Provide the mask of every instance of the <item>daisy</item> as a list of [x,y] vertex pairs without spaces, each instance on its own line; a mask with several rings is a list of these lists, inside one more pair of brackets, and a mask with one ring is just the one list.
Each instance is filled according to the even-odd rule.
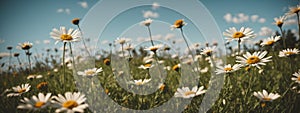
[[32,97],[29,101],[29,99],[25,97],[24,99],[21,99],[22,104],[18,105],[17,108],[20,109],[28,109],[36,111],[37,110],[42,109],[48,106],[49,104],[50,106],[49,98],[50,100],[51,94],[52,93],[47,93],[45,96],[43,93],[39,93],[38,96],[34,96],[36,95],[32,96]]
[[84,112],[84,108],[85,110],[88,106],[89,105],[85,103],[86,100],[85,95],[80,93],[81,92],[76,92],[72,93],[70,92],[66,92],[65,94],[65,98],[63,95],[59,94],[57,94],[59,95],[52,98],[56,99],[51,102],[59,106],[61,108],[56,109],[55,112],[65,112],[69,113],[80,112]]
[[298,54],[299,54],[299,50],[297,48],[291,49],[288,48],[279,52],[279,57],[287,57],[292,56]]
[[162,84],[159,84],[158,89],[160,89],[160,91],[163,91],[165,89],[166,85],[164,83],[160,83]]
[[216,47],[214,46],[212,47],[206,47],[203,49],[202,49],[200,54],[208,56],[211,56]]
[[276,25],[281,28],[284,23],[285,19],[286,21],[286,16],[280,16],[278,19],[277,17],[275,18],[274,19],[275,22],[272,24]]
[[141,25],[150,26],[150,25],[153,21],[153,20],[149,18],[145,20],[140,23]]
[[234,27],[232,27],[226,30],[226,32],[223,32],[223,35],[228,38],[224,38],[228,40],[226,41],[229,42],[233,40],[241,40],[241,41],[245,40],[249,38],[253,38],[255,37],[254,30],[253,32],[251,28],[246,28],[242,27],[239,31]]
[[157,50],[163,47],[164,46],[160,44],[158,45],[150,46],[150,47],[143,49],[146,50],[151,51],[155,53]]
[[71,24],[78,25],[79,25],[80,19],[78,18],[74,18],[71,22],[73,23]]
[[279,40],[280,40],[280,36],[277,36],[273,37],[268,37],[268,38],[263,40],[263,42],[259,45],[264,46],[271,46],[272,45]]
[[177,28],[181,28],[186,25],[187,25],[186,21],[185,23],[183,19],[179,19],[178,21],[177,19],[171,27],[172,30]]
[[224,67],[219,65],[218,65],[216,70],[216,74],[229,73],[231,73],[240,69],[242,66],[241,64],[234,64],[232,67],[231,64],[226,65]]
[[172,69],[173,70],[178,72],[180,70],[181,66],[181,64],[177,64],[173,66]]
[[286,13],[288,14],[286,15],[289,15],[297,13],[300,11],[300,5],[298,5],[294,7],[289,7],[290,11]]
[[266,56],[267,52],[268,51],[263,51],[265,52],[255,52],[251,55],[248,51],[247,53],[242,56],[244,57],[239,56],[238,55],[236,59],[238,60],[235,62],[238,62],[242,64],[242,65],[251,66],[255,66],[260,69],[261,69],[259,65],[267,65],[264,63],[269,62],[272,60],[269,58],[272,58],[272,56],[267,56],[269,57],[263,58]]
[[102,68],[97,68],[99,69],[95,68],[92,68],[94,69],[87,69],[83,71],[78,71],[77,74],[83,76],[88,77],[92,77],[103,71]]
[[300,84],[300,69],[299,71],[294,73],[293,76],[295,76],[291,78],[292,80]]
[[174,96],[177,97],[188,98],[192,98],[199,95],[203,94],[207,91],[202,89],[204,89],[204,86],[199,87],[199,88],[196,86],[194,86],[191,91],[188,87],[187,87],[177,88],[177,93],[176,91]]
[[276,93],[277,94],[272,93],[268,94],[269,93],[265,90],[262,91],[264,92],[261,92],[257,91],[259,92],[254,92],[254,94],[253,95],[257,97],[259,99],[261,99],[259,100],[265,102],[268,101],[272,101],[280,97],[280,95]]
[[81,34],[79,30],[77,29],[75,30],[71,28],[68,30],[63,26],[61,26],[60,29],[61,30],[59,30],[55,28],[51,31],[53,32],[50,32],[50,36],[54,39],[58,41],[55,42],[56,45],[59,41],[64,42],[73,42],[80,41],[80,38]]
[[140,79],[138,80],[130,81],[129,83],[133,84],[138,85],[138,86],[143,85],[151,81],[151,79]]
[[21,49],[26,50],[30,50],[28,49],[32,48],[32,46],[33,44],[29,42],[25,42],[23,43],[19,43],[19,47],[21,47]]
[[123,38],[125,37],[121,38],[118,38],[114,41],[117,43],[118,43],[122,45],[132,40],[128,38]]
[[131,44],[126,44],[124,48],[124,50],[130,51],[134,49],[134,46]]
[[110,65],[110,59],[106,58],[107,59],[104,59],[103,63],[108,66]]
[[31,84],[30,86],[27,82],[26,84],[21,84],[21,86],[12,87],[12,91],[14,92],[7,94],[7,97],[17,96],[21,96],[20,95],[29,91],[31,87]]
[[148,69],[149,69],[153,67],[153,65],[149,63],[142,65],[137,68],[141,69],[145,69],[143,70]]

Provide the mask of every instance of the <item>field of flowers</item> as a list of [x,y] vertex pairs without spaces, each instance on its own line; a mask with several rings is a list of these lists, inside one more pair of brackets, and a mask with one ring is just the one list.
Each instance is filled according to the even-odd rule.
[[[32,50],[33,44],[29,42],[20,43],[19,45],[24,51],[27,60],[21,61],[19,55],[24,53],[14,53],[14,47],[6,47],[10,54],[8,62],[2,62],[2,70],[0,82],[0,112],[3,113],[7,112],[11,113],[18,112],[38,112],[42,113],[49,112],[66,112],[70,113],[77,112],[133,112],[130,110],[147,110],[158,107],[173,99],[171,103],[169,103],[172,108],[163,108],[155,112],[175,112],[173,111],[192,113],[200,111],[205,111],[199,107],[210,87],[219,86],[223,86],[214,103],[208,111],[213,113],[226,112],[273,112],[296,113],[300,112],[300,67],[297,63],[300,59],[299,52],[300,42],[290,30],[283,27],[286,18],[288,18],[292,15],[296,15],[299,23],[299,16],[300,6],[290,7],[290,11],[284,15],[274,19],[274,25],[279,27],[274,36],[267,37],[254,45],[247,46],[241,43],[246,40],[251,40],[257,36],[251,28],[245,27],[238,28],[232,27],[222,33],[226,40],[226,55],[218,55],[218,49],[221,44],[213,43],[208,43],[203,47],[199,45],[193,45],[187,42],[187,38],[184,34],[184,28],[188,26],[182,18],[172,23],[171,29],[180,32],[181,36],[184,40],[189,54],[178,55],[170,53],[171,48],[152,39],[151,25],[154,21],[151,19],[147,19],[141,22],[149,34],[150,41],[148,43],[152,46],[137,48],[130,42],[130,38],[121,37],[116,39],[113,43],[109,43],[110,50],[96,58],[88,47],[87,42],[80,28],[80,19],[76,18],[71,21],[77,29],[63,27],[55,28],[50,32],[50,36],[58,43],[63,43],[62,52],[55,48],[51,48],[45,51],[43,58],[37,58],[32,56]],[[85,55],[72,54],[76,47],[73,43],[79,43],[85,46]],[[184,84],[191,82],[190,79],[194,79],[198,85],[193,86]],[[239,47],[233,48],[229,43],[237,43]],[[10,63],[12,59],[17,59],[18,63],[14,64]],[[112,51],[111,47],[121,47],[116,51]],[[117,107],[109,101],[113,101],[121,106]],[[152,93],[146,94],[149,89],[155,89]],[[119,83],[121,80],[130,81],[125,83]],[[222,80],[211,79],[216,77]],[[140,90],[139,94],[133,92]],[[300,32],[300,24],[297,25]],[[23,65],[26,61],[27,65]]]

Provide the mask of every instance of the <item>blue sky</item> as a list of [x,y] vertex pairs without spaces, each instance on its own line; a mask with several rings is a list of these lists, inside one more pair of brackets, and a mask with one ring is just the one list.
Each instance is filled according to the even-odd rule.
[[[16,52],[23,52],[15,49],[18,43],[29,41],[33,43],[33,51],[37,50],[38,52],[46,48],[61,47],[61,44],[54,45],[54,41],[49,34],[53,28],[57,28],[62,26],[77,28],[69,22],[74,18],[81,18],[85,21],[85,15],[87,15],[89,11],[99,0],[25,0],[8,0],[0,4],[1,23],[0,41],[1,45],[0,53],[8,52],[6,49],[7,46],[13,46]],[[235,27],[239,28],[243,26],[253,28],[259,39],[269,36],[268,30],[276,31],[277,30],[276,26],[272,25],[274,17],[279,17],[288,11],[288,7],[299,4],[299,0],[265,0],[261,1],[255,0],[200,0],[215,19],[219,27],[221,32],[230,27]],[[95,37],[99,42],[101,44],[106,42],[106,39],[109,42],[120,36],[130,37],[136,40],[147,37],[148,35],[145,27],[139,25],[138,23],[148,17],[154,18],[154,22],[152,28],[154,36],[158,38],[164,38],[169,34],[175,34],[175,37],[180,38],[179,31],[171,31],[167,28],[177,19],[185,19],[188,24],[185,28],[185,33],[192,43],[195,42],[205,43],[205,38],[197,38],[199,37],[203,37],[200,30],[184,15],[162,6],[154,10],[151,5],[144,5],[130,9],[127,9],[122,12],[107,25],[106,31],[101,34],[101,38]],[[285,26],[285,29],[293,29],[294,31],[298,28],[294,23],[293,19],[290,20],[290,25]],[[183,6],[181,7],[187,9],[196,14],[199,12],[188,6]],[[118,7],[118,4],[112,4],[113,6],[106,6],[110,8]],[[162,3],[158,0],[152,0],[151,3]],[[110,13],[110,9],[98,12]],[[129,1],[123,0],[119,4],[125,3]],[[45,40],[51,42],[48,44],[44,44]],[[104,16],[95,14],[98,17]],[[202,29],[208,26],[201,26]]]

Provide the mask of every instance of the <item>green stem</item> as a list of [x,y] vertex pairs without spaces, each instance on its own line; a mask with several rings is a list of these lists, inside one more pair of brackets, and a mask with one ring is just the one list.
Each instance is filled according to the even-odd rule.
[[65,50],[67,42],[64,42],[63,47],[63,75],[61,77],[61,81],[62,85],[61,83],[62,87],[64,84],[64,79],[66,78],[64,78],[66,75],[66,71],[65,58]]
[[282,34],[283,44],[284,48],[286,48],[286,39],[284,35],[283,31],[281,27],[278,28],[280,28],[281,36]]
[[27,53],[29,65],[29,72],[31,72],[31,66],[30,53],[29,48],[27,51],[28,55]]
[[69,42],[70,54],[72,58],[72,65],[75,72],[76,72],[75,61],[74,55],[73,55],[71,42]]
[[297,14],[298,26],[298,34],[299,32],[298,36],[300,36],[300,24],[299,13],[299,12],[295,14]]
[[152,46],[154,46],[154,45],[151,32],[150,27],[151,26],[147,26],[150,38]]
[[241,39],[239,37],[238,42],[238,55],[240,55],[240,47]]
[[77,25],[78,28],[81,34],[83,42],[85,48],[87,53],[88,53],[89,56],[91,56],[89,51],[88,50],[87,45],[86,47],[85,41],[83,37],[82,31],[79,25]]

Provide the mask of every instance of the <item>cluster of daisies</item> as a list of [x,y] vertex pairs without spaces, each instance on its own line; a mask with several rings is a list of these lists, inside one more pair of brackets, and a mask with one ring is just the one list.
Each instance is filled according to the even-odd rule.
[[[22,103],[17,106],[18,109],[25,109],[33,111],[35,111],[43,109],[47,107],[58,108],[54,111],[58,113],[61,112],[66,112],[70,113],[79,112],[84,112],[84,108],[85,110],[88,106],[89,105],[85,103],[86,99],[85,95],[79,92],[66,92],[64,95],[60,94],[59,94],[56,96],[52,96],[52,94],[50,93],[45,94],[41,93],[38,93],[38,95],[34,95],[30,98],[25,97],[19,101]],[[19,86],[13,87],[10,89],[6,89],[5,93],[7,93],[7,96],[10,97],[16,96],[20,96],[25,93],[29,91],[30,91],[31,85],[30,86],[27,82],[26,84],[22,84]]]

